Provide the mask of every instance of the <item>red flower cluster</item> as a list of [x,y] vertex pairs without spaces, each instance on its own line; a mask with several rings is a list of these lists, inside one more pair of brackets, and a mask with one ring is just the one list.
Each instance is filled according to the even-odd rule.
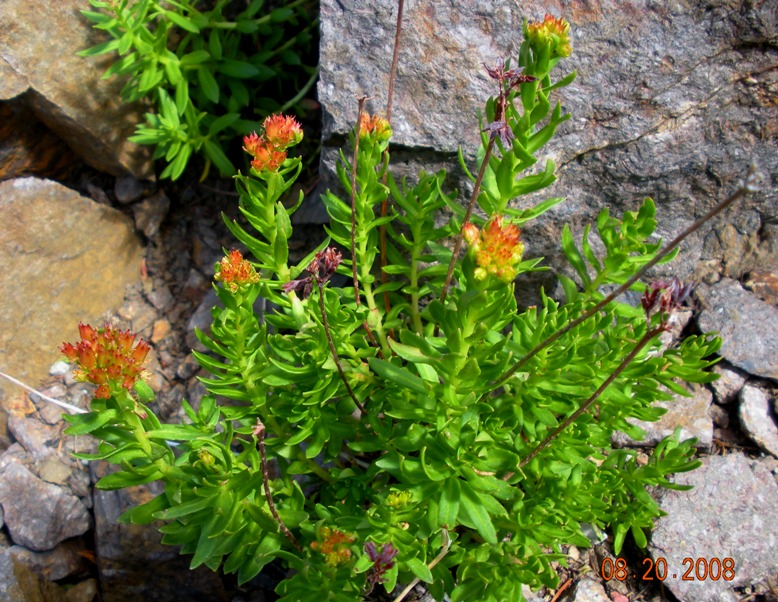
[[261,137],[254,133],[244,137],[244,150],[254,157],[251,164],[258,172],[269,171],[277,171],[283,164],[287,157],[286,149],[300,142],[303,137],[302,128],[293,116],[284,116],[279,114],[268,116],[263,123],[264,133]]
[[324,554],[326,564],[332,566],[336,566],[349,560],[351,556],[351,552],[349,545],[355,541],[356,537],[350,534],[344,533],[336,529],[332,529],[328,527],[322,527],[319,532],[320,541],[315,541],[311,543],[311,548]]
[[222,258],[220,262],[216,264],[214,280],[222,282],[234,293],[243,285],[252,284],[259,282],[259,275],[249,261],[244,259],[240,251],[232,249],[227,257]]
[[389,122],[384,118],[377,115],[370,115],[366,113],[362,113],[360,118],[359,129],[359,133],[360,139],[366,139],[378,142],[384,142],[389,140],[393,133]]
[[94,397],[107,399],[111,397],[111,389],[121,387],[129,391],[139,379],[145,375],[142,365],[150,349],[149,344],[141,339],[135,344],[136,335],[129,331],[122,331],[107,323],[103,329],[96,329],[83,323],[78,326],[81,339],[77,344],[63,343],[59,349],[71,362],[76,363],[78,367],[74,372],[77,380],[99,385]]
[[466,223],[463,229],[463,235],[469,246],[478,266],[474,274],[477,280],[484,280],[488,275],[492,275],[506,282],[510,282],[516,277],[518,265],[521,261],[524,249],[523,243],[519,241],[520,230],[513,224],[503,225],[503,216],[497,215],[492,218],[481,231],[470,222]]

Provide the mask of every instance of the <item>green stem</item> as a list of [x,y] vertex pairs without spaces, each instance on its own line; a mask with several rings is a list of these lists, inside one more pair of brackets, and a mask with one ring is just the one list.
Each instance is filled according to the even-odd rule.
[[305,462],[312,471],[324,481],[331,484],[335,481],[331,475],[323,468],[317,464],[314,460],[306,457],[302,449],[297,448],[299,449],[298,460]]
[[411,253],[411,271],[410,275],[411,297],[411,304],[410,308],[413,327],[417,335],[423,335],[423,326],[421,320],[419,306],[419,301],[420,297],[419,292],[418,267],[418,248],[415,244]]
[[138,442],[146,455],[152,460],[153,455],[151,445],[141,421],[139,417],[132,410],[125,410],[125,418],[133,433],[137,442]]

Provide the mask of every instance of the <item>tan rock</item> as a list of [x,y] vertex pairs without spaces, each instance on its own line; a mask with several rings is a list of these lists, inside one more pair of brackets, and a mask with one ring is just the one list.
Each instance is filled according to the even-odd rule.
[[[102,81],[101,76],[113,60],[110,55],[88,58],[79,57],[76,53],[105,40],[79,13],[85,6],[81,0],[63,0],[56,2],[41,0],[5,0],[0,13],[0,99],[12,98],[29,89],[28,103],[39,119],[55,132],[89,164],[98,169],[115,174],[127,171],[138,177],[148,177],[151,173],[149,149],[127,142],[127,137],[134,133],[135,124],[143,122],[141,106],[123,103],[119,94],[123,82],[115,78]],[[42,23],[55,24],[56,36],[50,27],[44,27]]]
[[[99,324],[101,316],[123,304],[125,286],[139,277],[142,250],[129,219],[114,209],[99,205],[54,182],[32,178],[21,178],[0,183],[0,264],[4,267],[0,274],[0,368],[33,386],[46,377],[50,365],[61,357],[57,347],[64,341],[72,341],[78,338],[77,324],[81,321]],[[2,380],[0,395],[5,391],[5,408],[13,402],[14,386]]]

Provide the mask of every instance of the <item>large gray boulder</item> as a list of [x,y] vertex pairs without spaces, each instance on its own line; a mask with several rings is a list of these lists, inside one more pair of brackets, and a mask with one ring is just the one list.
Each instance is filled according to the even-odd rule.
[[[558,165],[559,181],[545,194],[567,197],[567,201],[524,230],[528,256],[558,254],[558,233],[565,222],[578,229],[606,205],[616,213],[635,209],[646,195],[658,201],[659,234],[669,240],[718,201],[730,195],[753,162],[769,177],[765,191],[743,202],[688,240],[671,270],[679,275],[717,278],[717,273],[737,277],[753,268],[777,262],[769,242],[778,235],[767,219],[778,207],[778,195],[768,186],[778,170],[778,158],[774,151],[778,125],[775,64],[778,53],[778,5],[768,2],[648,1],[619,2],[612,0],[566,3],[544,0],[529,5],[499,0],[455,0],[443,3],[406,3],[393,114],[395,158],[446,164],[458,175],[454,154],[460,144],[472,163],[478,138],[478,114],[486,97],[496,91],[481,64],[493,65],[501,58],[517,57],[523,18],[541,19],[546,11],[570,20],[574,54],[560,64],[560,75],[577,69],[579,78],[560,94],[563,105],[574,117],[561,126],[545,153]],[[321,78],[318,91],[324,114],[324,170],[331,169],[334,148],[342,143],[357,115],[357,96],[370,96],[366,109],[373,112],[385,110],[396,18],[395,0],[377,0],[368,8],[354,0],[322,0]],[[322,219],[309,206],[308,217]]]

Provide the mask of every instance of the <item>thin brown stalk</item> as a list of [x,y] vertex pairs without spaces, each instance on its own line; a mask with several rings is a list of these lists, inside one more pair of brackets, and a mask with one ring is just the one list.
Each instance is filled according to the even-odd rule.
[[[402,26],[402,21],[404,5],[404,0],[398,0],[398,10],[391,68],[390,73],[386,114],[387,121],[391,123],[394,90],[399,59],[399,54]],[[388,279],[387,275],[383,269],[387,264],[386,241],[386,227],[384,223],[379,227],[381,279],[382,284],[386,284]],[[388,291],[384,291],[383,297],[385,312],[388,314],[391,308],[390,296]],[[381,207],[381,217],[385,217],[388,212],[388,204],[389,200],[388,196],[382,200]],[[386,185],[388,173],[386,169],[382,178],[382,183]],[[384,160],[386,163],[388,156],[388,149],[384,153]]]
[[474,208],[480,189],[483,178],[490,159],[494,144],[494,137],[490,137],[484,156],[474,187],[461,227],[456,239],[453,252],[444,283],[440,298],[441,303],[445,302],[450,285],[460,249],[462,244],[464,227],[468,222]]
[[338,354],[333,340],[331,334],[328,322],[324,299],[324,293],[323,288],[319,282],[314,278],[314,282],[318,288],[319,296],[319,300],[323,326],[333,359],[341,379],[344,384],[349,395],[359,410],[367,417],[367,412],[364,406],[358,399],[349,383],[341,366]]
[[364,105],[367,98],[363,96],[358,99],[358,112],[355,131],[351,176],[351,250],[353,281],[355,296],[355,302],[357,307],[361,305],[356,257],[356,242],[355,238],[356,232],[356,182],[358,153],[360,137],[360,129],[362,117],[364,110]]
[[[751,168],[745,182],[734,193],[697,220],[677,236],[669,243],[650,261],[646,264],[632,277],[583,314],[560,329],[537,345],[495,381],[491,388],[492,392],[504,384],[525,366],[530,359],[552,344],[565,334],[601,310],[617,297],[626,291],[646,273],[676,248],[684,240],[695,232],[706,223],[749,192],[757,189],[756,180],[759,178]],[[483,401],[491,392],[486,392],[479,401]]]
[[566,582],[559,588],[550,602],[557,602],[560,598],[566,589],[567,590],[572,583],[572,578],[568,578]]
[[388,96],[386,112],[386,117],[387,121],[391,122],[391,118],[393,105],[393,97],[399,57],[399,52],[401,35],[404,4],[404,0],[398,0],[398,10],[392,61],[390,75],[388,91]]
[[265,426],[258,418],[253,432],[257,436],[258,446],[260,453],[264,492],[272,515],[279,526],[281,531],[298,551],[302,552],[303,548],[285,525],[277,512],[270,489],[266,453],[264,444]]
[[[634,359],[637,355],[655,336],[666,330],[661,326],[648,330],[641,338],[633,349],[622,361],[618,366],[580,407],[546,436],[519,464],[519,468],[524,467],[555,439],[557,438],[559,434],[569,426],[589,408],[600,396],[604,391],[624,370]],[[510,479],[515,473],[510,472],[503,476],[504,481]]]
[[[451,543],[447,534],[444,529],[444,546],[433,560],[427,565],[430,570],[436,566],[449,552],[451,548],[450,545]],[[412,581],[406,587],[392,602],[402,602],[405,598],[421,580],[417,577]]]

